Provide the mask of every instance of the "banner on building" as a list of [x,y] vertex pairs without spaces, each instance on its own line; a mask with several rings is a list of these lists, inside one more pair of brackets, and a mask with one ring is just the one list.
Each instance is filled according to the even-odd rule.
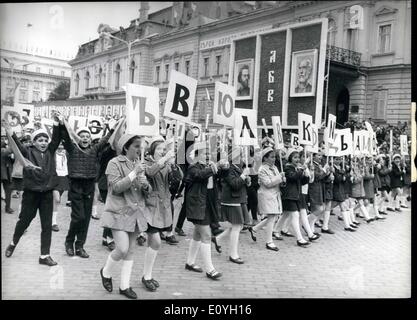
[[191,123],[194,105],[197,86],[197,80],[190,77],[182,73],[172,70],[171,73],[166,102],[163,116],[186,123]]
[[227,85],[221,82],[215,82],[215,93],[213,111],[213,122],[221,125],[233,127],[234,123],[234,119],[233,115],[235,100],[235,87]]

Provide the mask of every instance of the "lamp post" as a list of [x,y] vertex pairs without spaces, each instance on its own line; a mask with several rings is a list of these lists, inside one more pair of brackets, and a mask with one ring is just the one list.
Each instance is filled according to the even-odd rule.
[[127,41],[115,36],[108,32],[104,32],[104,31],[100,33],[100,36],[108,38],[113,38],[118,40],[122,42],[127,45],[128,51],[128,58],[126,64],[126,83],[129,83],[129,65],[131,53],[131,48],[133,44],[139,41],[140,41],[140,39],[136,39],[132,41]]
[[[329,48],[327,51],[329,52],[328,56],[327,67],[327,74],[325,78],[326,78],[326,90],[325,107],[325,123],[326,123],[328,107],[328,90],[329,84],[330,66],[330,57],[331,59],[330,51],[330,47],[327,43],[327,45]],[[327,32],[329,33],[330,32],[336,27],[332,26]]]

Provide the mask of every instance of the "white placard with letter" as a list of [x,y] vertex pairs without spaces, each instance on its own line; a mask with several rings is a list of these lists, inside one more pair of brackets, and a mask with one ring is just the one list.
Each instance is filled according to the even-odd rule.
[[234,145],[257,145],[257,111],[250,109],[235,109],[234,113],[235,117],[234,134]]
[[215,93],[213,111],[213,122],[221,125],[233,127],[234,125],[234,119],[233,114],[235,101],[235,97],[236,91],[235,87],[219,82],[215,82]]

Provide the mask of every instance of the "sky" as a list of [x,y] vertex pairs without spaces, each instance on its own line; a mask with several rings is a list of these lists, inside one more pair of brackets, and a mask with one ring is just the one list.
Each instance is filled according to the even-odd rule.
[[[97,28],[101,22],[117,28],[121,26],[125,28],[129,26],[131,20],[139,17],[140,2],[67,2],[61,3],[57,2],[45,3],[0,3],[0,47],[5,48],[13,48],[25,52],[25,48],[38,47],[61,52],[63,57],[73,58],[78,50],[78,46],[98,37]],[[173,2],[150,2],[150,13],[154,12],[171,5]],[[32,27],[26,27],[29,23]]]

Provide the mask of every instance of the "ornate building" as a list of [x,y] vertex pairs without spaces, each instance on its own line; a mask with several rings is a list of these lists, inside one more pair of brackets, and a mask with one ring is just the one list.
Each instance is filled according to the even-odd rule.
[[[328,18],[328,25],[326,69],[330,66],[328,90],[325,85],[325,112],[336,114],[340,124],[350,117],[366,118],[370,117],[377,121],[392,123],[409,120],[411,96],[411,1],[297,1],[215,2],[174,2],[173,6],[148,15],[148,2],[142,2],[138,19],[133,20],[126,29],[113,30],[104,25],[100,26],[119,39],[101,37],[80,46],[77,57],[68,63],[72,66],[70,100],[78,104],[86,100],[98,100],[110,104],[113,99],[124,99],[123,85],[127,82],[160,87],[161,113],[167,92],[170,70],[178,70],[198,80],[197,99],[194,114],[194,122],[204,121],[206,112],[211,112],[215,81],[228,82],[229,74],[230,44],[233,39],[250,34],[254,35],[266,30],[318,18]],[[357,12],[351,12],[351,8],[357,4],[361,7],[363,25],[352,26],[352,20],[357,18]],[[132,42],[130,53],[128,60],[128,43]],[[207,96],[207,89],[211,96],[211,101]]]

